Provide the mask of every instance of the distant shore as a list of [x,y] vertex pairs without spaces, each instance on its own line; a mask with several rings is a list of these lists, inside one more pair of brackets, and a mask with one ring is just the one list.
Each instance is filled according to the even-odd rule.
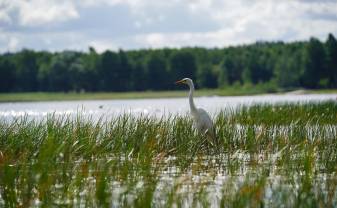
[[[155,98],[166,98],[183,97],[187,96],[187,88],[186,90],[176,91],[154,91],[132,92],[86,92],[82,93],[70,92],[66,93],[60,92],[40,92],[0,93],[0,102],[22,102],[45,101],[58,101],[81,100],[99,100],[122,99],[132,99]],[[337,89],[325,89],[313,90],[299,89],[290,91],[286,90],[278,90],[270,92],[264,90],[251,88],[252,89],[231,88],[226,89],[205,89],[197,90],[195,94],[196,97],[201,96],[242,96],[247,95],[270,94],[320,94],[324,93],[331,94],[337,93]]]

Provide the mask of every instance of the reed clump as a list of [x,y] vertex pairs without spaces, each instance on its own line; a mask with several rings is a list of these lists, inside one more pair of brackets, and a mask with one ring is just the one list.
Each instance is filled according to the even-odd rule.
[[168,117],[156,118],[124,114],[108,120],[103,118],[97,121],[80,115],[76,118],[51,115],[42,120],[34,120],[24,117],[10,122],[0,121],[0,206],[10,207],[25,206],[100,206],[109,207],[114,206],[135,207],[206,206],[244,207],[251,206],[333,206],[337,206],[337,103],[332,101],[318,103],[263,105],[246,106],[221,112],[214,118],[219,146],[213,146],[201,135],[194,130],[191,119],[187,116],[172,115]]

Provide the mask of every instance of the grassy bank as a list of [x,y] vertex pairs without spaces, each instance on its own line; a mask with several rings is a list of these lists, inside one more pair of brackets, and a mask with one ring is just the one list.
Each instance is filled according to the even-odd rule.
[[111,120],[101,120],[97,123],[80,116],[76,119],[51,116],[42,121],[31,121],[25,118],[9,123],[4,121],[0,121],[0,206],[77,206],[158,207],[185,206],[192,207],[199,206],[252,207],[265,206],[280,207],[316,206],[331,207],[337,206],[337,174],[337,105],[334,101],[321,103],[298,105],[258,105],[220,113],[214,118],[219,145],[213,148],[203,136],[196,133],[189,117],[172,116],[168,118],[159,119],[122,115]]
[[[164,98],[181,97],[185,97],[187,94],[186,90],[184,91],[157,91],[135,92],[111,92],[103,93],[105,92],[89,93],[76,93],[72,92],[68,93],[45,93],[41,92],[31,93],[0,93],[0,102],[11,102],[34,101],[50,101],[73,100],[97,100],[120,99],[130,99],[153,98]],[[195,94],[195,96],[211,96],[218,95],[216,96],[235,95],[241,95],[256,94],[263,93],[263,91],[257,90],[249,90],[251,91],[229,89],[225,90],[213,89],[209,89],[205,90],[198,90]]]
[[[130,99],[153,98],[161,98],[184,97],[187,95],[186,89],[181,91],[156,91],[134,92],[113,92],[79,93],[71,92],[67,93],[51,92],[50,93],[44,92],[20,93],[0,93],[0,102],[12,102],[35,101],[52,101],[75,100],[97,100],[120,99]],[[273,90],[262,88],[257,88],[251,87],[247,88],[233,87],[223,89],[204,89],[196,91],[195,96],[228,96],[251,95],[267,93],[284,93],[290,91],[282,89]],[[322,90],[301,90],[295,91],[295,93],[302,94],[325,93],[337,93],[337,89],[331,89],[327,90],[326,89]]]

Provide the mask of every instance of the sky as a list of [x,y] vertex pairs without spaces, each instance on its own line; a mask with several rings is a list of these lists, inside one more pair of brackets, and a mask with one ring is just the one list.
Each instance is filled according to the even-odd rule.
[[52,51],[73,50],[87,51],[90,45],[100,52],[107,50],[128,50],[150,48],[174,47],[174,48],[199,46],[208,48],[233,46],[252,43],[258,41],[283,41],[287,42],[299,40],[307,40],[311,37],[317,37],[324,42],[329,32],[337,36],[337,0],[66,0],[0,0],[0,52],[15,52],[23,48]]

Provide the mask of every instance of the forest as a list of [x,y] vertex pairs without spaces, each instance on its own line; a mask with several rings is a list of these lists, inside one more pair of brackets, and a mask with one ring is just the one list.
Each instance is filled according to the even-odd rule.
[[173,85],[174,81],[188,76],[193,79],[198,88],[225,88],[229,86],[266,86],[271,89],[291,89],[304,88],[308,89],[329,88],[337,88],[337,42],[333,34],[329,34],[325,42],[313,37],[306,41],[301,41],[286,43],[281,41],[275,42],[264,42],[260,41],[252,44],[221,48],[213,48],[191,47],[176,49],[171,48],[109,51],[109,50],[99,53],[91,46],[87,52],[72,51],[68,50],[60,52],[37,51],[26,49],[14,53],[8,52],[0,54],[0,92],[105,92],[144,91],[171,90],[178,89]]

